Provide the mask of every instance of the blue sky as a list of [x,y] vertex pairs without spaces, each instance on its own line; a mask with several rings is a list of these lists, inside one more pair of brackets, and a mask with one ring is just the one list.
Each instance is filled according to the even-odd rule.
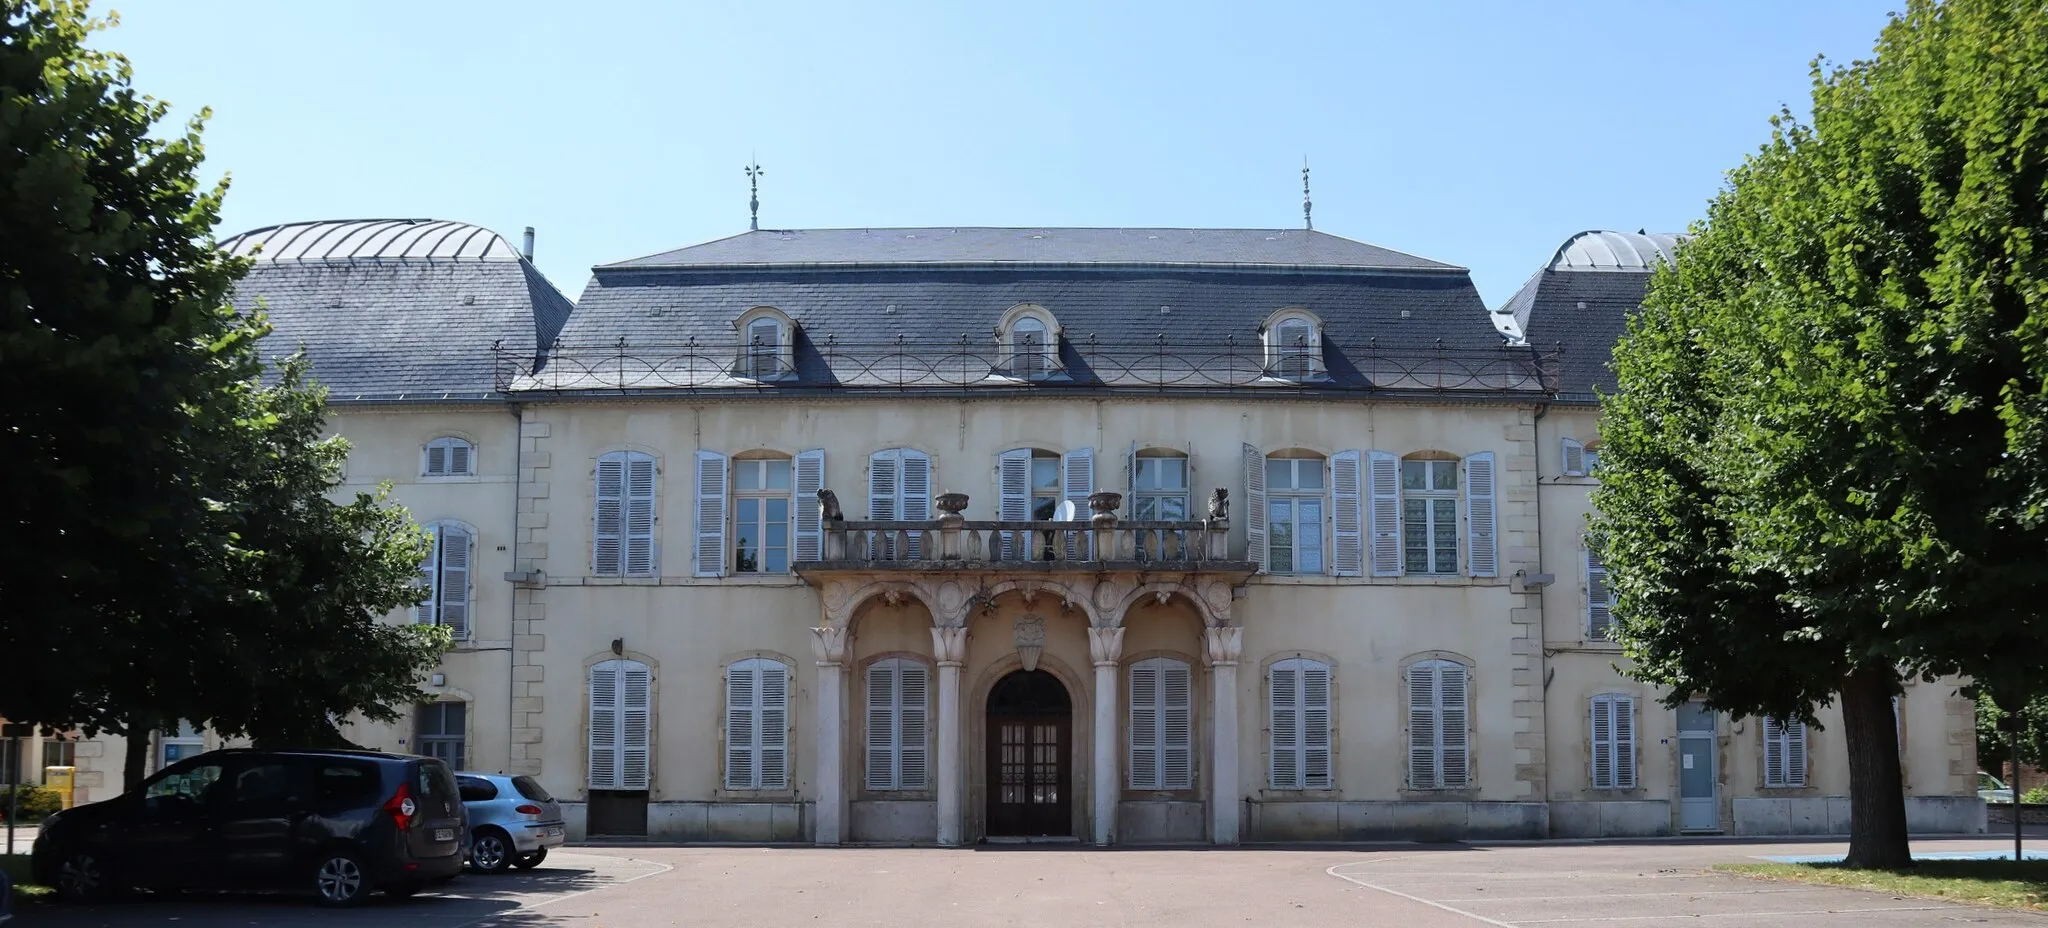
[[898,3],[669,2],[146,0],[96,4],[124,21],[99,41],[133,59],[140,88],[188,113],[205,104],[215,111],[206,135],[210,167],[233,174],[222,233],[300,219],[418,216],[474,221],[516,240],[523,225],[539,228],[538,263],[573,298],[593,266],[745,231],[747,159],[759,154],[764,228],[915,225],[1298,227],[1302,155],[1312,163],[1316,228],[1470,267],[1488,305],[1498,305],[1571,233],[1590,228],[1678,230],[1697,217],[1727,171],[1768,136],[1767,118],[1782,104],[1804,111],[1811,57],[1864,58],[1897,0],[1661,2],[1170,2]]

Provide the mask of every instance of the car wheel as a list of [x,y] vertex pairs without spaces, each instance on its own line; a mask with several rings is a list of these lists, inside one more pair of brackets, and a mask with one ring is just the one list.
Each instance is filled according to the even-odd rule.
[[320,856],[315,870],[314,888],[317,901],[326,907],[347,907],[359,905],[366,902],[372,890],[369,874],[360,857],[348,850],[331,850]]
[[513,861],[515,866],[523,870],[530,870],[541,864],[547,858],[547,848],[543,848],[520,856]]
[[86,903],[106,900],[113,895],[111,882],[107,872],[97,856],[87,851],[74,851],[63,858],[57,870],[56,879],[58,895],[61,900],[70,903]]
[[492,874],[504,872],[511,865],[516,854],[508,835],[494,827],[477,830],[472,843],[471,864],[479,872]]

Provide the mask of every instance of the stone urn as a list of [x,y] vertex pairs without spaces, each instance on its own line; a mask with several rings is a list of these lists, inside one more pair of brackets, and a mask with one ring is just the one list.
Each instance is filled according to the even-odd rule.
[[1091,521],[1100,528],[1115,523],[1117,509],[1121,506],[1123,494],[1111,491],[1097,491],[1088,497],[1089,508],[1094,514]]
[[958,516],[968,507],[970,498],[968,494],[948,491],[940,494],[933,500],[936,508],[949,515]]

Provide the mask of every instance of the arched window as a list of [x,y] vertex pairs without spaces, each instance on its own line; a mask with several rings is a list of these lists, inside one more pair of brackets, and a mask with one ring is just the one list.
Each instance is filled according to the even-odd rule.
[[1010,376],[1026,380],[1039,380],[1050,376],[1059,369],[1058,349],[1060,336],[1059,325],[1048,310],[1032,304],[1021,304],[1006,312],[998,328],[998,336],[1002,354],[1002,367]]
[[655,577],[658,568],[655,544],[655,511],[657,472],[654,458],[649,454],[633,451],[615,451],[598,458],[596,471],[593,567],[595,576]]
[[773,307],[761,306],[748,310],[734,322],[741,343],[735,374],[741,378],[764,381],[782,380],[794,377],[794,325],[787,315]]
[[1407,671],[1409,706],[1409,788],[1417,790],[1465,789],[1469,781],[1469,668],[1452,660],[1423,660],[1410,665]]
[[1605,693],[1593,697],[1590,704],[1591,784],[1593,789],[1630,790],[1636,787],[1636,764],[1635,701],[1633,696],[1617,693]]
[[414,608],[417,624],[446,626],[457,640],[469,637],[471,578],[475,545],[472,529],[456,522],[436,522],[425,527],[430,535],[431,550],[422,565],[421,584],[428,592],[427,598]]
[[442,759],[453,770],[467,770],[467,703],[453,700],[444,700],[418,706],[416,721],[414,753]]
[[[1085,518],[1088,497],[1094,492],[1095,481],[1094,448],[1077,448],[1063,455],[1045,449],[1017,448],[1004,451],[999,455],[998,478],[998,519],[1009,522],[1053,520],[1062,501],[1074,501],[1078,518]],[[1028,540],[1020,532],[1003,532],[1000,557],[1005,560],[1021,557]],[[1067,556],[1071,559],[1082,557],[1089,539],[1080,539],[1068,549]],[[1042,547],[1042,558],[1051,559],[1055,556],[1050,547]],[[1044,537],[1051,542],[1053,535],[1048,532]]]
[[601,662],[591,667],[589,675],[589,726],[588,789],[594,790],[643,791],[649,789],[652,733],[651,673],[648,665],[637,661],[620,659]]
[[789,787],[788,731],[789,727],[788,698],[790,675],[788,667],[777,660],[759,658],[739,661],[729,666],[726,672],[727,703],[725,749],[725,785],[731,790],[783,790]]
[[1561,442],[1562,448],[1561,473],[1566,476],[1588,476],[1594,474],[1599,467],[1600,447],[1599,440],[1580,441],[1572,438],[1564,438]]
[[1325,374],[1320,321],[1312,314],[1303,309],[1284,309],[1270,317],[1262,330],[1265,343],[1268,375],[1280,379],[1302,381],[1320,378]]
[[1137,662],[1130,667],[1129,785],[1132,790],[1184,790],[1193,788],[1192,682],[1189,664],[1172,658],[1160,657]]
[[1324,523],[1326,507],[1326,458],[1306,451],[1281,451],[1265,458],[1265,491],[1268,509],[1267,531],[1268,569],[1273,574],[1319,574],[1324,572]]
[[429,477],[452,476],[469,476],[475,473],[475,446],[463,437],[443,436],[428,442],[422,449],[422,474]]
[[929,671],[925,664],[908,658],[891,658],[871,663],[867,671],[865,782],[870,791],[921,790],[927,788],[929,745]]
[[1329,664],[1306,658],[1295,658],[1274,662],[1269,673],[1270,744],[1269,783],[1275,790],[1330,789],[1333,785],[1331,741],[1332,726],[1331,673]]

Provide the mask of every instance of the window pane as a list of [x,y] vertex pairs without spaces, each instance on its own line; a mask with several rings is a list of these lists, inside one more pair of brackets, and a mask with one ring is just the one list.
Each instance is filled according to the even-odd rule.
[[1323,571],[1322,546],[1322,505],[1320,500],[1302,500],[1298,502],[1297,549],[1299,553],[1296,568],[1300,573],[1319,573]]
[[1140,496],[1135,500],[1134,518],[1139,521],[1157,521],[1165,518],[1159,514],[1160,498],[1152,496]]
[[1186,467],[1187,463],[1185,458],[1155,458],[1159,463],[1159,481],[1157,485],[1162,488],[1179,489],[1186,487]]
[[1182,521],[1187,519],[1187,496],[1166,496],[1158,499],[1158,514],[1155,518],[1165,521]]
[[756,490],[761,489],[761,461],[746,460],[734,462],[736,488],[740,490]]
[[791,502],[788,497],[775,497],[764,500],[766,507],[766,522],[771,526],[781,526],[786,527],[790,519],[790,508]]
[[1034,456],[1031,463],[1032,483],[1034,488],[1056,490],[1060,488],[1059,458],[1054,457],[1044,457]]
[[1432,522],[1432,543],[1434,550],[1433,573],[1457,573],[1457,532],[1456,501],[1452,499],[1430,500],[1433,509]]
[[1428,547],[1427,501],[1419,499],[1403,499],[1402,530],[1404,557],[1404,571],[1411,573],[1425,573],[1429,571],[1430,563]]
[[743,531],[750,530],[760,523],[760,510],[763,500],[757,499],[739,499],[737,503],[737,520]]
[[1275,499],[1270,502],[1269,535],[1269,569],[1275,573],[1285,573],[1294,571],[1293,544],[1294,531],[1291,500]]
[[779,323],[772,320],[757,320],[749,326],[749,338],[750,344],[757,344],[764,347],[773,347],[779,344]]
[[1428,484],[1427,466],[1428,462],[1420,461],[1402,461],[1401,466],[1401,487],[1405,490],[1419,490],[1426,489]]
[[1433,488],[1439,490],[1454,490],[1458,489],[1457,462],[1451,461],[1436,461],[1431,463],[1433,474]]
[[789,553],[787,547],[782,548],[771,548],[767,551],[765,559],[766,563],[766,571],[772,573],[789,573]]
[[772,460],[765,462],[767,474],[766,485],[768,489],[786,490],[790,488],[791,472],[791,462],[787,460]]
[[1321,458],[1314,459],[1298,459],[1294,462],[1296,467],[1297,487],[1301,489],[1321,489],[1324,484],[1324,463]]
[[1034,497],[1032,513],[1032,519],[1041,521],[1050,520],[1054,517],[1059,500],[1055,497]]
[[1287,459],[1268,458],[1266,462],[1267,490],[1293,489],[1292,468],[1292,461]]
[[770,521],[765,527],[765,547],[772,549],[780,548],[787,549],[789,541],[789,526],[786,519],[779,521]]

